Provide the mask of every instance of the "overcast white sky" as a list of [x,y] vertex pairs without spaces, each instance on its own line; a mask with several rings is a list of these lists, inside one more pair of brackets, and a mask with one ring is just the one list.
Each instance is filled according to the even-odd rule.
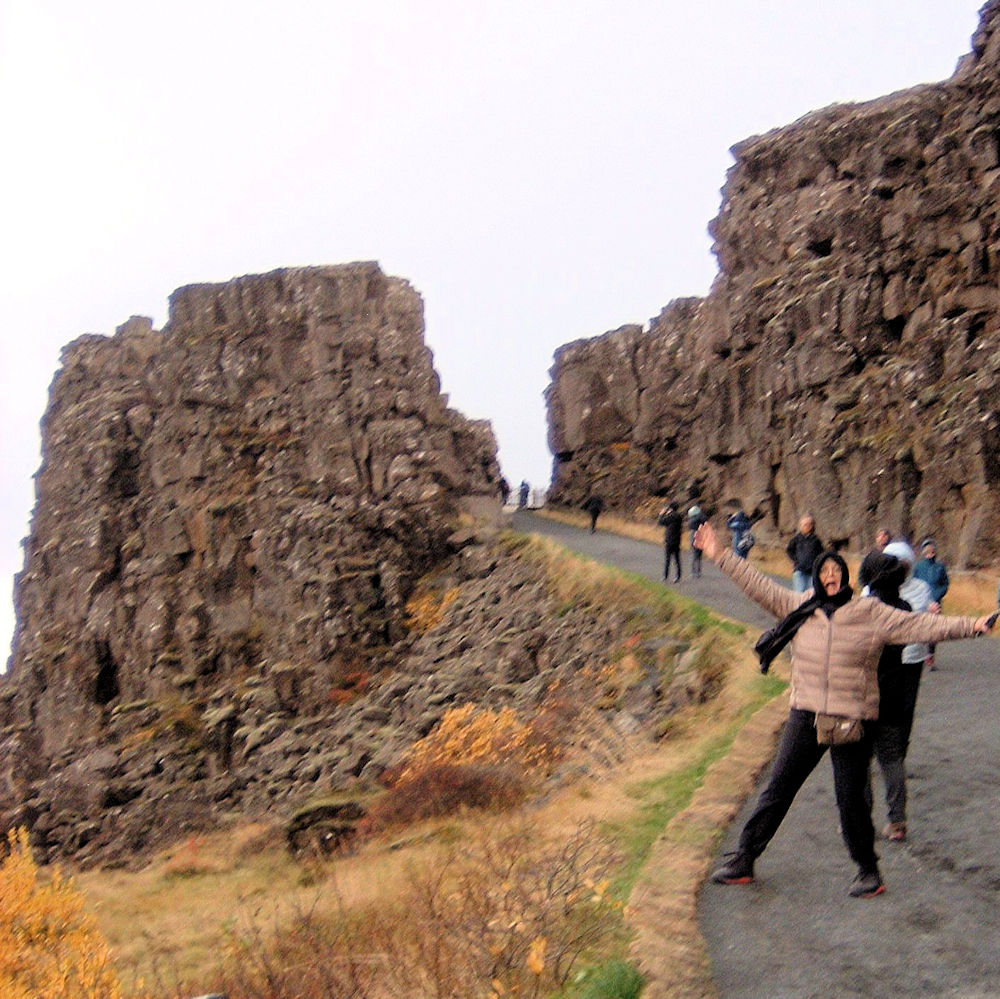
[[451,404],[473,417],[492,419],[507,479],[546,486],[551,469],[542,396],[556,347],[654,316],[673,297],[706,293],[716,269],[705,227],[717,211],[732,144],[834,102],[863,100],[950,75],[977,25],[980,0],[286,0],[88,0],[0,0],[0,415],[4,445],[0,484],[0,669],[12,634],[11,580],[20,569],[39,456],[38,426],[62,346],[84,332],[110,333],[133,313],[165,322],[167,297],[175,287],[289,266],[378,260],[386,272],[409,280],[424,295],[428,341]]

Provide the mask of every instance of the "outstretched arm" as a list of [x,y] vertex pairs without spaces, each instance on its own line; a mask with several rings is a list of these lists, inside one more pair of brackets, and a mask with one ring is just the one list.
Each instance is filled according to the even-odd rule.
[[875,602],[872,606],[872,612],[879,619],[883,637],[888,643],[899,644],[934,642],[973,637],[990,631],[996,619],[992,616],[982,616],[978,618],[939,615],[934,613],[911,613],[895,609]]
[[745,559],[739,558],[721,544],[711,524],[707,522],[698,527],[692,542],[740,587],[749,598],[777,617],[782,618],[793,610],[811,594],[796,593],[776,583],[758,571]]

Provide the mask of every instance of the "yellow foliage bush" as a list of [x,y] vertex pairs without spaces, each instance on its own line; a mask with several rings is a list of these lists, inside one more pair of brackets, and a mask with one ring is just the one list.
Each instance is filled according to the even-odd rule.
[[456,764],[465,765],[502,764],[512,766],[531,775],[543,771],[551,756],[551,748],[537,737],[533,727],[521,720],[512,708],[504,708],[498,711],[482,708],[470,703],[447,711],[436,728],[413,746],[394,783],[405,783],[417,774],[437,767]]
[[456,599],[458,595],[458,587],[453,587],[441,592],[424,592],[414,595],[405,605],[407,614],[406,625],[409,631],[422,635],[429,631],[442,621],[447,610]]
[[57,869],[48,881],[42,880],[32,855],[26,830],[20,829],[8,833],[9,852],[0,864],[0,994],[6,999],[121,999],[122,991],[118,976],[112,964],[110,950],[91,914],[85,912],[83,898],[71,880],[64,879]]

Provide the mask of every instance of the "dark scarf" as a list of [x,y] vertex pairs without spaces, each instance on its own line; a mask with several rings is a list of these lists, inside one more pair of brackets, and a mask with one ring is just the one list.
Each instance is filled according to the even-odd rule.
[[[814,563],[812,572],[813,596],[805,601],[772,628],[763,634],[755,645],[755,651],[759,657],[761,672],[766,674],[772,661],[792,639],[800,627],[819,608],[829,617],[852,598],[853,590],[848,584],[849,574],[847,566],[842,557],[835,551],[827,551],[818,556]],[[827,595],[819,579],[819,571],[827,560],[832,560],[841,568],[842,582],[841,589],[832,595]]]

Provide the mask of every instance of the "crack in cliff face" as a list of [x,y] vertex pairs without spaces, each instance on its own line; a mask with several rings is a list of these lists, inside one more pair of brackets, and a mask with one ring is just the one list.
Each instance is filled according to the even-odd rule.
[[[579,341],[558,350],[546,395],[555,463],[551,501],[578,506],[596,478],[613,483],[604,493],[611,506],[638,516],[652,515],[662,496],[696,496],[717,512],[727,500],[768,514],[758,530],[764,538],[790,534],[802,512],[813,511],[823,534],[845,537],[862,549],[875,521],[944,538],[942,554],[953,566],[982,565],[1000,557],[1000,541],[982,528],[1000,514],[994,471],[976,428],[1000,418],[995,385],[1000,363],[1000,2],[984,5],[970,56],[961,61],[952,79],[863,104],[830,107],[735,146],[718,216],[709,226],[721,270],[707,299],[669,304],[646,330],[629,326],[593,341]],[[613,438],[578,415],[623,382],[635,385],[633,396],[619,411],[639,415]],[[982,515],[969,502],[970,489],[985,506]]]

